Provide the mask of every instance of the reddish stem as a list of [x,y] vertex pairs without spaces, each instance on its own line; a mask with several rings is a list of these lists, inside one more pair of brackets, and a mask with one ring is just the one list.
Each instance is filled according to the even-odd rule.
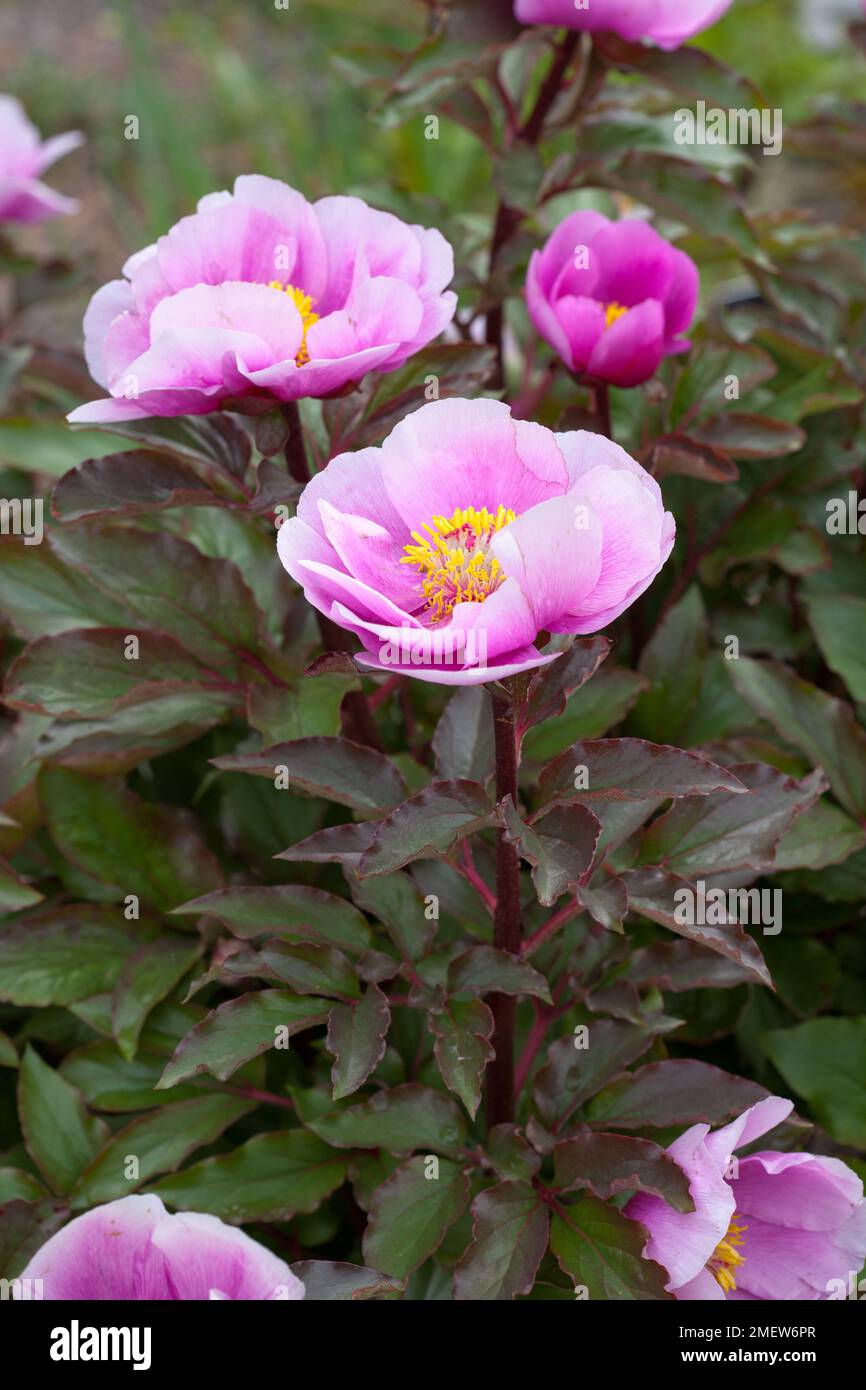
[[[514,1041],[517,1001],[511,996],[493,994],[488,998],[494,1021],[493,1046],[496,1053],[486,1072],[486,1114],[488,1130],[499,1124],[512,1122],[514,1117]],[[517,954],[520,948],[521,929],[520,878],[518,850],[507,838],[504,828],[499,828],[496,841],[496,902],[493,942],[495,948]],[[518,778],[518,751],[514,701],[511,695],[492,693],[496,771],[496,795],[498,803],[509,796],[516,805]]]

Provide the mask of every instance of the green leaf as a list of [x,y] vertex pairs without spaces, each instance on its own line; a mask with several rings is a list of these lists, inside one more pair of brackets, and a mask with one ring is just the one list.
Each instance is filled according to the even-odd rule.
[[[0,914],[16,912],[34,906],[43,900],[43,894],[21,879],[4,860],[0,859]],[[2,939],[0,939],[0,949],[2,949]]]
[[71,430],[64,420],[8,418],[0,422],[0,461],[5,466],[11,466],[28,472],[36,471],[58,477],[83,460],[112,452],[117,451],[117,441],[110,433],[90,428]]
[[493,773],[493,724],[492,707],[489,694],[483,686],[462,687],[451,697],[437,726],[433,739],[433,746],[437,776],[442,779],[464,779],[484,783]]
[[385,925],[392,940],[403,958],[416,964],[426,956],[437,929],[436,920],[427,916],[418,888],[408,874],[400,872],[389,875],[361,880],[348,869],[347,876],[353,899],[362,910],[376,917]]
[[61,521],[68,522],[115,512],[131,515],[154,512],[173,507],[199,505],[213,506],[220,502],[220,496],[204,483],[194,467],[182,459],[133,448],[124,453],[88,459],[64,475],[57,484],[52,495],[52,512]]
[[84,1169],[106,1142],[109,1132],[103,1122],[89,1115],[80,1095],[60,1074],[47,1065],[29,1045],[21,1060],[18,1088],[18,1101],[21,1129],[28,1152],[49,1186],[58,1193],[68,1193]]
[[770,417],[735,411],[728,411],[693,427],[691,432],[701,441],[723,450],[735,459],[744,460],[782,457],[802,449],[806,441],[806,434],[801,428]]
[[308,1131],[297,1129],[258,1135],[230,1153],[207,1159],[175,1175],[162,1179],[151,1188],[163,1201],[176,1209],[210,1213],[231,1224],[287,1221],[299,1214],[311,1213],[346,1180],[347,1159]]
[[694,886],[681,877],[660,868],[644,868],[625,873],[623,877],[631,909],[687,939],[718,952],[749,972],[753,980],[772,988],[772,981],[759,947],[739,922],[737,912],[730,912],[726,902],[723,923],[690,921],[689,916],[697,916],[696,912],[682,913],[682,905],[696,904],[697,894]]
[[191,943],[176,936],[165,936],[143,947],[128,959],[114,988],[113,1005],[113,1034],[124,1057],[129,1060],[134,1057],[142,1027],[150,1011],[169,994],[201,955],[202,945],[198,942]]
[[451,961],[448,970],[448,989],[451,994],[465,992],[480,995],[492,992],[509,995],[532,995],[549,1004],[552,1002],[548,983],[544,977],[526,962],[508,952],[489,945],[479,945],[469,949]]
[[606,1200],[617,1194],[635,1189],[655,1194],[679,1212],[689,1212],[695,1209],[690,1193],[689,1179],[676,1160],[657,1144],[647,1140],[609,1133],[598,1132],[583,1134],[557,1144],[554,1150],[554,1185],[561,1190],[590,1189],[596,1197]]
[[31,1174],[23,1170],[10,1167],[0,1167],[0,1209],[15,1201],[28,1202],[37,1202],[48,1195],[44,1186]]
[[643,1226],[625,1217],[617,1208],[607,1205],[592,1196],[587,1196],[554,1214],[551,1229],[551,1248],[563,1271],[590,1300],[620,1301],[669,1300],[674,1297],[664,1289],[669,1277],[661,1266],[641,1255],[650,1235]]
[[203,891],[216,888],[222,883],[222,869],[201,838],[197,823],[190,812],[146,802],[123,786],[62,768],[45,768],[39,778],[39,794],[52,837],[63,854],[82,869],[116,888],[118,896],[136,895],[147,910],[167,910]]
[[301,997],[285,991],[265,990],[247,994],[223,1004],[213,1011],[180,1042],[157,1085],[161,1091],[204,1072],[225,1081],[244,1063],[274,1047],[285,1045],[282,1041],[301,1031],[321,1024],[327,1019],[328,1007],[321,999]]
[[346,1301],[391,1300],[402,1296],[402,1284],[374,1270],[346,1263],[311,1260],[304,1260],[291,1264],[290,1269],[304,1284],[306,1302],[317,1301]]
[[714,791],[724,790],[736,793],[745,790],[737,777],[700,756],[680,749],[648,743],[637,738],[578,742],[549,763],[540,774],[539,789],[544,804],[581,800],[639,800],[657,797],[705,796]]
[[767,1090],[752,1081],[729,1073],[696,1059],[678,1058],[650,1064],[611,1083],[591,1101],[586,1114],[591,1121],[627,1129],[685,1127],[699,1123],[718,1125],[726,1123],[767,1096]]
[[423,1155],[405,1161],[373,1194],[363,1245],[364,1257],[372,1266],[403,1280],[438,1249],[447,1231],[462,1213],[469,1199],[469,1180],[460,1166],[445,1159],[435,1159],[435,1166]]
[[[118,1131],[83,1172],[70,1195],[72,1208],[86,1208],[125,1196],[158,1174],[175,1171],[195,1149],[215,1141],[223,1132],[255,1107],[256,1102],[228,1095],[212,1094],[183,1101],[174,1106],[167,1106],[136,1119]],[[134,1178],[128,1177],[128,1161],[131,1156],[137,1160],[138,1170]]]
[[569,648],[554,662],[535,671],[530,678],[525,704],[518,709],[518,725],[521,732],[556,719],[569,708],[572,698],[594,675],[611,650],[612,645],[609,639],[599,634],[588,637],[576,637]]
[[521,857],[532,865],[532,877],[538,899],[543,906],[552,906],[563,893],[574,892],[591,869],[601,832],[601,825],[589,809],[582,805],[557,806],[530,827],[521,820],[511,800],[507,798],[501,808],[505,838],[517,847]]
[[290,941],[318,942],[356,953],[369,949],[372,940],[369,928],[360,912],[344,899],[309,886],[280,884],[271,886],[233,886],[181,904],[173,910],[173,915],[193,915],[212,914],[220,919],[234,935],[245,941],[263,935],[281,936]]
[[464,1001],[450,999],[444,1011],[428,1013],[429,1027],[435,1038],[434,1053],[441,1076],[449,1090],[458,1096],[474,1120],[480,1102],[484,1069],[495,1053],[490,1041],[494,1031],[494,1020],[490,1008],[479,999]]
[[443,856],[468,835],[494,823],[496,813],[483,787],[471,781],[435,782],[398,807],[380,823],[370,848],[362,855],[358,868],[359,877],[390,873],[415,859]]
[[866,654],[864,650],[863,635],[866,630],[866,598],[844,593],[811,594],[807,601],[807,610],[812,631],[828,666],[844,680],[854,700],[859,703],[866,703]]
[[333,1100],[340,1100],[353,1093],[363,1084],[381,1061],[385,1053],[385,1041],[391,1019],[390,1011],[387,1000],[376,984],[370,984],[358,1003],[336,1004],[329,1014],[326,1047],[336,1059],[331,1071]]
[[859,820],[866,818],[866,733],[858,723],[849,705],[803,680],[781,663],[742,657],[731,665],[731,676],[737,690],[755,711],[808,757],[814,767],[822,767],[834,794],[844,808]]
[[454,1298],[458,1301],[510,1300],[531,1290],[540,1264],[547,1247],[549,1224],[548,1209],[531,1186],[521,1182],[504,1182],[477,1195],[473,1203],[473,1240],[454,1272]]
[[[235,675],[244,669],[239,652],[257,652],[262,644],[263,619],[251,592],[235,563],[223,558],[205,556],[189,542],[163,532],[139,530],[128,527],[100,527],[85,523],[52,532],[52,548],[72,570],[80,570],[108,594],[120,596],[128,623],[130,615],[147,628],[165,630],[202,661]],[[109,624],[117,627],[121,623],[108,619]]]
[[38,1203],[15,1199],[0,1208],[0,1277],[12,1278],[21,1274],[33,1256],[68,1219],[68,1209],[60,1203],[47,1200]]
[[48,537],[38,547],[25,545],[23,540],[9,537],[0,546],[0,606],[16,629],[28,638],[36,638],[76,628],[95,626],[120,626],[126,617],[123,600],[104,592],[84,574],[66,566],[54,552]]
[[570,696],[564,713],[548,719],[541,725],[530,730],[524,739],[523,752],[527,758],[542,760],[550,759],[577,740],[599,738],[615,725],[624,719],[646,684],[642,677],[622,668],[605,668],[588,683]]
[[776,871],[799,869],[819,870],[827,866],[841,863],[866,844],[866,827],[859,825],[827,799],[820,799],[796,818],[790,830],[782,837],[775,850],[774,867]]
[[0,999],[24,1007],[46,1007],[53,1004],[66,1005],[113,988],[125,964],[146,938],[133,925],[124,921],[120,913],[100,906],[82,904],[52,909],[26,921],[5,926],[0,933]]
[[417,1148],[428,1152],[457,1156],[466,1141],[465,1121],[454,1102],[428,1087],[410,1083],[376,1094],[370,1100],[310,1121],[308,1126],[325,1141],[340,1148],[383,1148],[395,1153],[405,1153]]
[[405,794],[405,786],[398,770],[383,754],[341,738],[312,737],[275,745],[260,752],[231,755],[213,759],[214,766],[227,771],[243,771],[274,779],[278,769],[286,769],[288,790],[325,798],[364,813],[380,812],[400,802]]
[[124,1061],[113,1042],[98,1042],[86,1045],[69,1053],[61,1066],[62,1075],[81,1091],[92,1108],[109,1113],[125,1113],[176,1104],[201,1094],[202,1087],[197,1084],[179,1086],[166,1092],[156,1089],[166,1065],[166,1055],[140,1048],[134,1060]]
[[693,876],[744,868],[760,870],[772,864],[776,846],[800,813],[809,808],[826,785],[812,776],[799,782],[763,764],[736,765],[737,778],[750,795],[717,792],[707,797],[685,797],[650,825],[641,840],[640,864],[663,866],[679,874]]
[[866,1017],[813,1019],[789,1029],[779,1029],[763,1034],[761,1039],[768,1056],[793,1090],[807,1101],[817,1121],[838,1142],[866,1151]]
[[[360,993],[359,981],[355,970],[342,952],[331,947],[312,944],[291,945],[280,940],[266,943],[254,956],[255,965],[261,968],[264,976],[288,985],[296,992],[307,995],[319,995],[356,1000]],[[233,960],[230,956],[225,964],[231,969]],[[244,960],[248,958],[246,953],[241,953]]]
[[195,686],[208,679],[205,669],[165,633],[137,630],[138,659],[126,659],[126,628],[88,628],[37,639],[19,656],[8,673],[4,699],[14,708],[26,709],[59,717],[97,717],[109,714],[122,707],[192,686],[186,693],[195,694]]
[[735,518],[721,543],[701,561],[699,573],[703,581],[710,585],[718,585],[731,568],[737,565],[762,561],[771,561],[788,574],[799,576],[809,574],[828,565],[829,555],[826,537],[822,537],[813,527],[806,526],[793,508],[786,506],[774,498],[754,498]]
[[700,590],[693,585],[683,597],[664,617],[641,655],[639,669],[651,686],[639,699],[629,726],[643,737],[656,738],[663,735],[678,740],[687,725],[700,694],[708,641],[706,614]]
[[760,250],[740,197],[730,184],[698,165],[673,156],[647,151],[631,151],[618,161],[614,169],[605,173],[599,181],[627,192],[629,196],[685,224],[701,234],[726,243],[738,253],[765,265],[766,259]]
[[559,1039],[547,1049],[547,1061],[537,1075],[533,1092],[533,1099],[542,1117],[549,1126],[560,1129],[577,1108],[586,1103],[612,1076],[642,1055],[652,1044],[654,1033],[646,1027],[614,1019],[599,1019],[587,1024],[586,1047],[578,1047],[579,1038],[567,1036]]

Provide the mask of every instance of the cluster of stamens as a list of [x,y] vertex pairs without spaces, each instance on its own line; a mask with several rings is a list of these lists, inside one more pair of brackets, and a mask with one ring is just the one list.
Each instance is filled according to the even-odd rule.
[[609,328],[622,317],[628,313],[628,309],[620,304],[616,301],[612,301],[605,307],[605,327]]
[[318,321],[319,315],[312,310],[313,301],[311,297],[292,285],[274,280],[270,282],[268,287],[286,293],[296,306],[301,317],[303,329],[301,344],[295,357],[296,365],[301,366],[309,361],[309,352],[306,342],[306,338],[309,328]]
[[494,514],[486,508],[458,508],[451,517],[434,516],[431,523],[412,533],[413,543],[405,546],[401,563],[415,566],[423,576],[421,588],[433,624],[449,617],[455,605],[465,602],[483,602],[502,582],[503,575],[498,561],[489,549],[490,540],[500,530],[515,520],[515,513],[501,505]]
[[736,1280],[733,1272],[745,1262],[745,1258],[736,1247],[742,1246],[744,1234],[748,1227],[737,1223],[735,1214],[723,1239],[716,1247],[711,1258],[706,1266],[727,1295],[736,1289]]

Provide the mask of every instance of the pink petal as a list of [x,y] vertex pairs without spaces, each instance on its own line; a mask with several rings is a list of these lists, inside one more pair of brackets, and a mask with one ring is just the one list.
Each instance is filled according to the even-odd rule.
[[670,289],[674,274],[674,255],[672,247],[646,222],[634,219],[624,219],[610,224],[599,232],[593,242],[593,256],[598,262],[598,275],[593,290],[594,296],[604,302],[615,302],[628,308],[633,308],[649,298],[664,301]]
[[582,602],[598,583],[601,572],[603,537],[601,524],[589,501],[574,493],[540,502],[494,536],[490,547],[506,574],[517,581],[533,613],[536,633],[555,623],[565,615],[579,611]]
[[650,1232],[650,1239],[644,1249],[644,1255],[659,1262],[670,1274],[668,1289],[675,1290],[693,1280],[704,1268],[727,1231],[735,1209],[733,1195],[716,1162],[706,1147],[707,1125],[695,1125],[671,1144],[668,1151],[687,1175],[695,1210],[690,1213],[678,1213],[660,1198],[640,1192],[623,1208],[627,1216],[643,1223]]
[[528,422],[512,420],[507,404],[490,400],[447,399],[425,405],[397,425],[383,445],[382,476],[390,499],[409,530],[416,529],[437,515],[451,516],[457,508],[485,506],[494,512],[502,505],[520,514],[537,502],[564,492],[567,478],[565,464],[552,432]]
[[650,378],[658,368],[664,352],[664,315],[662,307],[658,300],[648,299],[614,322],[605,332],[594,349],[588,365],[589,373],[611,384],[623,387],[633,387]]

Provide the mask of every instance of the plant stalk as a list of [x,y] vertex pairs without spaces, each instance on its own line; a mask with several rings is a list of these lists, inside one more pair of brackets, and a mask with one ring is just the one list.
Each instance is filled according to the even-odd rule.
[[282,403],[281,413],[287,429],[287,436],[284,448],[284,456],[290,476],[297,482],[303,485],[310,481],[310,473],[304,440],[299,407],[296,400]]
[[[514,1053],[516,1002],[512,996],[493,994],[488,1000],[494,1019],[493,1046],[496,1054],[486,1071],[486,1114],[488,1130],[496,1125],[513,1121],[515,1112]],[[520,951],[521,923],[519,859],[517,847],[507,840],[504,829],[497,831],[496,854],[496,903],[493,944],[496,948],[516,954]],[[516,805],[518,777],[518,747],[513,696],[492,693],[493,707],[497,803],[509,796]]]

